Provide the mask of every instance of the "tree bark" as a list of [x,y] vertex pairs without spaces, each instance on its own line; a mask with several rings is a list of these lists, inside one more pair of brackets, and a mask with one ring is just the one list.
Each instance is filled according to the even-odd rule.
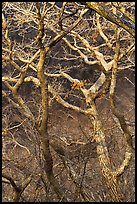
[[93,102],[91,108],[89,109],[88,114],[87,114],[92,124],[94,124],[95,132],[95,136],[94,138],[97,144],[97,153],[101,170],[106,182],[108,189],[110,193],[110,195],[112,199],[112,201],[117,202],[122,202],[123,200],[123,196],[119,186],[117,182],[117,178],[115,174],[113,173],[111,169],[112,169],[110,160],[106,144],[105,138],[105,134],[104,134],[101,122],[98,117],[98,115],[95,104]]

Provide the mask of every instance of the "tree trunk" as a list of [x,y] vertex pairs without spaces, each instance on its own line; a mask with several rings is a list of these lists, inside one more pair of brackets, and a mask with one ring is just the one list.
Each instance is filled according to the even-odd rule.
[[109,190],[112,201],[117,202],[122,202],[123,200],[123,196],[121,192],[120,188],[117,182],[117,178],[115,174],[112,171],[111,164],[109,156],[108,151],[105,140],[105,135],[102,126],[101,122],[98,117],[98,115],[95,104],[93,102],[92,106],[93,107],[89,109],[88,114],[87,114],[90,120],[94,126],[95,134],[94,138],[97,144],[97,153],[101,170],[106,182],[108,189]]

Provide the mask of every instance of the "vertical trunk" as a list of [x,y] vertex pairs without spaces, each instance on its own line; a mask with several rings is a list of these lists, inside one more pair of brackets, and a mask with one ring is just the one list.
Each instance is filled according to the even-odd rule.
[[41,125],[39,129],[39,132],[41,137],[43,154],[44,158],[44,169],[49,182],[51,182],[50,183],[58,197],[61,201],[67,201],[67,200],[62,192],[58,183],[54,176],[53,171],[53,161],[52,156],[50,150],[49,144],[48,127],[48,84],[45,78],[44,71],[45,52],[44,48],[41,48],[40,53],[40,57],[37,69],[38,73],[38,78],[40,82],[41,94],[42,113],[42,116]]
[[117,177],[113,174],[110,161],[108,152],[105,140],[105,135],[103,131],[102,125],[99,119],[98,118],[98,114],[94,103],[93,102],[92,107],[88,113],[88,116],[91,122],[95,124],[94,129],[95,127],[95,138],[97,145],[97,151],[99,162],[103,176],[104,176],[107,186],[111,196],[112,201],[118,202],[122,202],[123,198],[120,188],[117,182]]

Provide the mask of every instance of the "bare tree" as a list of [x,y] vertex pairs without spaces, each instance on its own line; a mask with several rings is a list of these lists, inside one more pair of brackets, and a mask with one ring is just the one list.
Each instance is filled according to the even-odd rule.
[[[86,3],[68,2],[59,3],[53,2],[3,2],[2,15],[2,43],[3,77],[2,75],[3,88],[2,92],[3,96],[3,178],[7,179],[6,183],[11,184],[15,192],[14,201],[18,201],[22,199],[29,201],[26,197],[29,195],[31,201],[39,201],[39,194],[47,194],[41,199],[48,201],[101,201],[105,200],[122,202],[125,201],[123,187],[119,182],[121,177],[130,165],[134,149],[132,134],[135,131],[129,127],[125,115],[117,106],[116,97],[120,98],[120,92],[117,92],[118,81],[122,72],[127,70],[134,72],[134,51],[135,47],[134,36],[134,2],[107,3],[84,2]],[[79,132],[81,132],[83,141],[79,141],[79,137],[68,139],[67,135],[63,138],[54,127],[63,126],[58,124],[58,120],[51,116],[58,116],[58,110],[57,103],[67,111],[67,119],[62,115],[67,124],[68,117],[76,121],[75,114],[79,114],[79,121],[83,116],[90,128],[89,134],[82,126],[84,122],[78,123]],[[88,181],[86,177],[90,178],[89,173],[91,158],[98,159],[99,169],[101,172],[100,177],[106,185],[104,188],[108,192],[99,195],[95,192],[91,192],[92,187],[86,190]],[[116,149],[107,144],[110,133],[115,137],[114,128],[117,135],[120,138],[117,144],[121,149],[122,143],[124,146],[119,163],[116,158],[112,162],[110,150],[113,152]],[[110,111],[109,118],[111,122],[108,126],[103,123],[103,114],[100,112],[98,104],[104,101],[104,99],[110,102],[105,105],[106,109]],[[127,76],[124,77],[134,90],[134,82]],[[31,188],[34,196],[31,197],[29,191],[29,185]],[[19,188],[16,183],[16,179],[20,181]],[[115,155],[118,155],[120,150],[117,149]],[[77,169],[82,165],[81,171]],[[78,165],[75,163],[78,157]],[[105,128],[111,129],[106,132]],[[8,152],[8,147],[12,150]],[[13,174],[17,172],[17,177]]]

